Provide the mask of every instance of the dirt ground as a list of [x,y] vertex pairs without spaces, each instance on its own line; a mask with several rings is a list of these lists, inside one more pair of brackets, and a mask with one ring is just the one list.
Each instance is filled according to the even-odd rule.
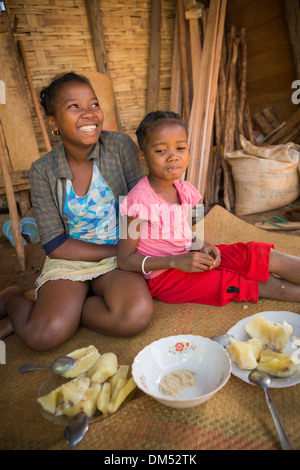
[[[45,258],[44,252],[40,244],[34,245],[28,242],[25,247],[26,267],[26,271],[21,271],[15,249],[11,245],[9,241],[3,236],[1,228],[4,222],[10,217],[5,213],[0,215],[0,272],[0,290],[12,285],[19,285],[24,292],[35,288],[35,281],[41,271]],[[273,211],[245,216],[241,216],[241,219],[249,223],[254,224],[261,221],[267,217],[277,215],[285,220],[289,220],[285,216],[285,211],[288,207],[284,207]],[[297,230],[282,232],[291,235],[296,235],[300,237],[300,229]],[[296,204],[300,204],[300,198],[294,203]],[[299,256],[300,254],[300,238],[299,240]]]

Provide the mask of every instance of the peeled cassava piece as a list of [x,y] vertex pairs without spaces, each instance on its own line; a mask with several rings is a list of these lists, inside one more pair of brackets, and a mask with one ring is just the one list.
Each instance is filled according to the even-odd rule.
[[38,403],[42,406],[43,409],[52,414],[55,414],[57,405],[61,400],[62,398],[62,387],[60,386],[55,389],[48,394],[40,397],[37,399]]
[[270,320],[266,320],[263,316],[259,315],[253,317],[247,322],[245,326],[245,330],[251,338],[259,339],[262,342],[264,346],[279,352],[282,352],[286,345],[293,331],[293,327],[284,321],[280,323],[274,322]]
[[68,378],[74,378],[79,375],[84,373],[92,367],[100,356],[100,354],[95,346],[91,345],[90,346],[78,349],[67,355],[75,359],[76,363],[74,367],[70,370],[62,374],[63,377]]
[[287,355],[273,351],[269,349],[265,349],[267,350],[262,351],[259,362],[258,361],[257,369],[277,377],[288,377],[294,374],[298,370],[299,364],[299,360],[297,356]]
[[104,414],[109,413],[114,413],[118,409],[128,396],[136,387],[136,385],[132,377],[128,378],[129,365],[118,365],[118,360],[116,354],[112,353],[104,353],[101,356],[96,347],[91,345],[74,351],[67,355],[73,357],[76,363],[73,369],[63,374],[64,378],[70,379],[46,395],[42,396],[37,399],[42,408],[53,415],[58,416],[64,415],[72,417],[83,411],[90,419],[98,410]]
[[240,369],[250,370],[255,368],[256,366],[263,348],[261,341],[257,339],[251,339],[247,341],[240,341],[232,339],[230,346],[227,346],[226,350],[233,362],[235,362]]
[[105,353],[100,356],[92,367],[88,370],[87,375],[91,380],[93,382],[97,382],[102,383],[106,381],[110,377],[117,373],[118,367],[118,360],[116,354],[112,353]]

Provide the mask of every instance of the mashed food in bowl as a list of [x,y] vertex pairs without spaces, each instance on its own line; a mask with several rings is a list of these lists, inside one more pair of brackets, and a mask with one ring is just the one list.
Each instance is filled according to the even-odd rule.
[[195,381],[194,373],[188,370],[176,370],[165,375],[162,379],[160,383],[160,390],[165,394],[174,396],[175,395],[185,388],[194,386],[196,382]]

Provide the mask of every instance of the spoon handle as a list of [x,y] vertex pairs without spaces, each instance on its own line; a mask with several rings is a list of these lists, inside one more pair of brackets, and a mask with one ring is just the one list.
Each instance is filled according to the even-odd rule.
[[24,372],[36,370],[44,369],[48,369],[51,367],[45,366],[36,366],[27,364],[24,364],[19,368],[19,372]]
[[272,399],[269,394],[268,390],[264,388],[267,403],[277,430],[281,444],[283,450],[293,450],[293,449],[286,434],[279,417],[274,403]]

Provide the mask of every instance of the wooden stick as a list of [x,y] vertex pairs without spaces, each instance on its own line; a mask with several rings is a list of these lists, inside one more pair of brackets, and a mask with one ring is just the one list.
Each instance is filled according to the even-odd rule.
[[244,106],[245,116],[245,121],[246,131],[248,135],[248,140],[253,144],[255,143],[255,139],[254,139],[252,123],[248,102],[246,97],[245,108]]
[[278,120],[274,113],[274,111],[272,107],[270,106],[268,107],[263,109],[262,113],[269,122],[272,125],[273,129],[277,129],[281,124]]
[[241,49],[242,56],[241,61],[241,70],[240,91],[239,98],[238,121],[238,130],[239,134],[244,135],[245,134],[244,129],[244,111],[246,96],[247,72],[247,48],[245,34],[245,28],[242,28],[240,33]]
[[284,0],[284,9],[289,31],[293,52],[296,71],[296,78],[300,80],[300,7],[299,0]]
[[18,44],[22,59],[30,91],[38,119],[42,133],[47,152],[51,151],[52,149],[46,128],[42,115],[37,97],[33,84],[31,75],[27,60],[25,51],[23,43],[21,40],[18,40]]
[[180,115],[182,114],[182,93],[181,82],[180,59],[179,39],[178,24],[178,15],[177,10],[175,15],[174,34],[173,46],[172,69],[171,83],[170,100],[170,110],[175,112]]
[[[106,51],[102,20],[102,13],[100,9],[98,0],[85,0],[85,5],[92,41],[94,55],[97,68],[97,71],[106,75],[110,77],[110,73],[109,68],[107,55]],[[122,129],[118,110],[115,95],[114,98],[114,103],[118,129]]]
[[198,183],[198,173],[200,165],[200,151],[202,146],[203,124],[202,126],[205,113],[205,107],[208,97],[207,97],[208,75],[212,65],[214,53],[220,5],[220,0],[212,0],[210,4],[208,15],[207,24],[205,31],[203,49],[201,57],[199,77],[198,85],[194,94],[189,125],[189,137],[190,159],[190,163],[188,168],[187,179],[197,187]]
[[88,21],[92,39],[92,43],[96,64],[98,72],[105,74],[109,76],[109,69],[105,45],[104,35],[102,21],[102,14],[100,9],[98,0],[85,0],[85,4]]
[[238,54],[238,47],[240,39],[236,37],[233,41],[232,59],[229,70],[229,78],[227,95],[226,118],[224,136],[224,175],[224,203],[227,210],[232,211],[234,207],[234,194],[233,185],[230,168],[226,159],[227,152],[231,152],[234,147],[234,138],[235,116],[235,99],[234,92],[236,73],[236,66]]
[[0,162],[2,174],[4,182],[5,188],[9,211],[12,227],[13,237],[17,254],[18,259],[22,271],[25,271],[25,255],[20,228],[17,206],[14,193],[13,186],[11,181],[8,167],[2,143],[2,139],[0,137]]
[[282,142],[282,140],[287,135],[285,134],[289,134],[292,129],[296,126],[297,126],[300,120],[300,109],[299,109],[287,120],[286,120],[285,124],[277,133],[264,141],[266,143],[268,143],[268,145],[272,144],[276,144]]
[[177,8],[179,31],[180,59],[181,69],[182,90],[183,104],[183,110],[182,114],[183,119],[187,124],[189,121],[191,107],[190,92],[189,67],[188,64],[187,49],[188,51],[187,42],[187,31],[185,18],[184,13],[184,0],[177,0]]
[[160,59],[160,42],[161,8],[160,4],[161,4],[160,0],[151,0],[151,9],[150,32],[150,45],[149,50],[148,73],[148,85],[147,90],[146,113],[157,110],[158,106],[159,85]]
[[216,148],[214,161],[213,164],[212,177],[211,198],[210,196],[211,203],[218,203],[218,196],[221,184],[222,167],[221,156],[222,129],[220,115],[220,101],[219,96],[217,96],[215,110],[215,136]]
[[215,103],[217,91],[218,78],[222,47],[224,29],[225,21],[227,0],[223,0],[220,11],[217,34],[217,39],[212,70],[209,79],[208,97],[206,105],[206,118],[204,124],[204,144],[201,150],[200,171],[198,177],[198,185],[201,194],[204,194],[206,183],[208,166],[208,162],[210,154],[213,121],[214,115]]
[[197,82],[199,78],[199,74],[201,55],[201,28],[199,19],[202,14],[196,8],[188,11],[185,15],[188,20],[189,24],[190,39],[191,59],[192,68],[193,86],[193,90],[195,90],[197,86]]

